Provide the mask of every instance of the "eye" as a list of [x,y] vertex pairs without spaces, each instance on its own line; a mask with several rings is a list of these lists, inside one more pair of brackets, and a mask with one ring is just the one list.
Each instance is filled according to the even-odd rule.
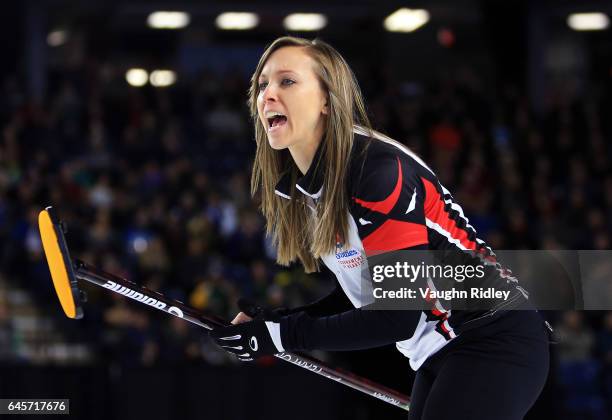
[[267,84],[267,82],[260,82],[258,85],[259,90],[264,90],[266,88]]
[[282,80],[281,84],[284,85],[288,86],[293,84],[296,82],[290,79],[285,78],[285,79]]

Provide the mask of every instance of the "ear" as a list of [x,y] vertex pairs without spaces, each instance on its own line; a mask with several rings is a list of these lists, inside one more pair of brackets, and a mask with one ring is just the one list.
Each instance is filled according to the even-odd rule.
[[326,101],[323,107],[322,112],[323,115],[328,115],[329,111],[328,106],[328,102]]

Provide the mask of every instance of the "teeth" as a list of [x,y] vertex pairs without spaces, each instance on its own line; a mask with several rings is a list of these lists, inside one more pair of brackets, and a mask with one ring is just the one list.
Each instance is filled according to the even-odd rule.
[[274,111],[269,111],[265,113],[265,117],[269,119],[269,118],[273,118],[277,116],[283,116],[284,118],[284,115],[278,112]]

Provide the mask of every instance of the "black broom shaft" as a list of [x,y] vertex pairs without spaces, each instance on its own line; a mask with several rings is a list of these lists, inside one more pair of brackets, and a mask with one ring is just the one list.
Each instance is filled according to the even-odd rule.
[[[150,290],[145,287],[115,275],[87,265],[80,261],[76,261],[74,265],[75,276],[80,279],[92,283],[170,314],[179,317],[204,328],[210,330],[218,326],[228,326],[228,322],[216,316],[202,313],[176,300],[168,298],[158,292]],[[409,410],[409,397],[366,379],[345,371],[327,366],[321,361],[295,353],[283,352],[274,355],[276,357],[345,385],[403,409]]]

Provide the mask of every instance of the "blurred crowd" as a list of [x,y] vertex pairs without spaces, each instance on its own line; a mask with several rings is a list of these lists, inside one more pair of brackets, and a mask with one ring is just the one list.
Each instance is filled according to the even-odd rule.
[[[38,233],[37,214],[45,205],[54,205],[68,228],[68,241],[72,256],[224,318],[233,317],[238,296],[248,296],[265,305],[289,307],[309,302],[324,294],[333,283],[327,275],[305,275],[299,267],[279,267],[274,264],[274,249],[263,233],[264,223],[248,188],[254,149],[253,132],[245,102],[249,75],[238,72],[219,74],[206,69],[170,88],[130,88],[117,67],[96,60],[50,71],[47,99],[40,103],[28,99],[22,78],[9,74],[0,83],[0,360],[28,363],[28,353],[19,351],[24,341],[13,324],[16,303],[10,297],[13,290],[25,290],[40,317],[53,318],[63,340],[84,342],[94,358],[129,365],[175,364],[188,362],[227,363],[227,358],[204,339],[201,330],[95,287],[85,287],[89,297],[82,323],[64,321],[53,292]],[[398,140],[426,159],[458,201],[480,236],[495,249],[610,249],[612,229],[612,147],[612,96],[609,85],[578,91],[565,84],[549,89],[544,114],[534,114],[524,90],[514,86],[486,87],[474,71],[463,69],[420,82],[408,81],[388,68],[369,69],[363,65],[357,72],[375,128]],[[570,312],[552,315],[558,338],[558,376],[573,411],[584,418],[601,414],[612,399],[612,312]]]

